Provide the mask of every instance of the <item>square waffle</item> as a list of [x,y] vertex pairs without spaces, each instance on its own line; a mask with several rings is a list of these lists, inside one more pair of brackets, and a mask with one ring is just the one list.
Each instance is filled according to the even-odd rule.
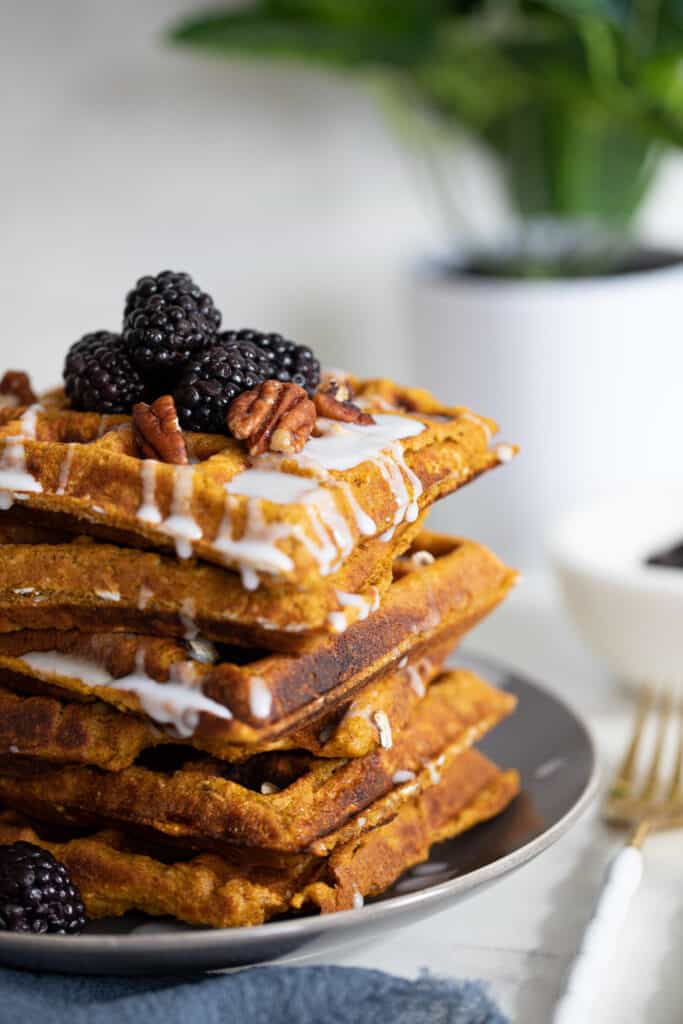
[[438,782],[424,793],[407,799],[391,821],[347,841],[326,858],[305,853],[279,868],[258,865],[247,859],[237,864],[211,853],[181,856],[177,850],[163,850],[126,833],[110,830],[58,841],[50,838],[49,831],[8,810],[0,813],[0,843],[27,841],[44,847],[65,864],[80,888],[89,918],[119,915],[135,909],[151,915],[169,915],[194,925],[233,927],[255,925],[293,910],[316,909],[324,913],[361,906],[364,897],[378,895],[410,867],[426,859],[432,844],[459,834],[500,813],[518,793],[519,781],[515,772],[502,772],[475,750],[467,750],[449,765]]
[[442,406],[429,393],[379,380],[356,383],[357,400],[377,418],[373,427],[318,420],[320,436],[311,438],[300,455],[248,457],[238,440],[220,435],[185,434],[190,466],[179,466],[138,457],[130,417],[77,412],[55,403],[0,411],[0,504],[7,509],[20,500],[24,521],[96,535],[125,545],[175,551],[180,558],[195,556],[241,573],[244,588],[251,590],[286,580],[310,591],[339,569],[361,541],[376,537],[387,542],[405,531],[432,503],[513,454],[508,445],[493,450],[488,446],[495,424],[464,409]]
[[387,722],[394,733],[401,730],[439,672],[453,645],[448,642],[437,647],[431,646],[429,657],[421,657],[363,687],[355,696],[338,706],[334,705],[315,720],[260,744],[248,745],[231,745],[209,736],[181,738],[170,731],[163,731],[149,719],[130,712],[123,712],[101,701],[68,701],[45,695],[25,696],[0,687],[0,771],[3,757],[20,757],[25,764],[35,760],[59,764],[86,764],[112,771],[130,767],[145,749],[184,742],[228,761],[238,761],[268,750],[305,750],[319,757],[362,757],[379,745]]
[[[221,756],[231,752],[222,745],[263,745],[327,716],[364,686],[387,673],[406,668],[410,671],[433,650],[447,650],[501,601],[517,577],[486,549],[473,543],[427,533],[418,540],[423,559],[408,558],[395,564],[395,578],[379,609],[339,633],[311,638],[298,654],[279,654],[257,649],[220,648],[216,665],[189,660],[194,641],[178,642],[160,638],[108,632],[89,634],[72,631],[83,623],[64,580],[71,564],[65,551],[61,593],[49,590],[47,580],[40,584],[37,558],[35,584],[43,589],[25,595],[14,591],[26,589],[26,577],[11,575],[12,551],[0,545],[0,622],[6,628],[30,622],[33,614],[44,628],[0,634],[0,684],[11,689],[90,699],[95,697],[118,708],[147,714],[153,722]],[[121,602],[109,602],[114,618],[127,604],[126,580],[121,579]],[[210,602],[195,609],[198,626],[205,631],[211,606]],[[158,619],[141,616],[137,629],[154,632]],[[113,626],[105,620],[99,628]]]
[[[388,732],[381,747],[358,759],[322,759],[297,751],[259,754],[240,764],[230,764],[200,755],[188,759],[188,750],[168,748],[150,752],[132,767],[116,773],[83,766],[41,770],[34,762],[29,773],[22,776],[20,762],[16,766],[17,775],[0,775],[0,799],[8,806],[41,819],[78,824],[114,822],[195,847],[224,852],[247,847],[255,858],[262,851],[288,854],[309,851],[322,857],[350,838],[391,818],[405,801],[437,784],[450,763],[513,710],[515,698],[489,686],[469,671],[448,672],[432,685],[404,728],[395,738]],[[4,770],[15,771],[10,758]]]
[[[315,590],[303,590],[287,581],[276,589],[244,590],[237,575],[204,562],[180,561],[173,557],[79,538],[75,542],[9,543],[0,544],[0,631],[43,626],[94,631],[107,628],[180,637],[196,631],[213,640],[287,651],[299,649],[309,641],[311,634],[341,632],[350,623],[368,615],[377,606],[392,581],[396,555],[403,553],[403,545],[372,540],[360,544],[344,565]],[[421,526],[421,518],[404,533],[402,539],[409,546]],[[7,539],[19,531],[16,523],[5,523],[3,533]]]

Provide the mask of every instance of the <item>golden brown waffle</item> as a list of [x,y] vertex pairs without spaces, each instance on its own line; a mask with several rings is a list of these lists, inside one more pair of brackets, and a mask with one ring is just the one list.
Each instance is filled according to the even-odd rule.
[[[288,853],[310,851],[323,855],[361,830],[378,825],[392,817],[404,801],[438,783],[442,770],[515,708],[515,698],[486,684],[471,672],[459,671],[444,675],[432,685],[402,732],[393,738],[388,721],[383,723],[382,747],[362,758],[322,760],[300,752],[265,753],[236,766],[205,757],[188,760],[184,748],[179,751],[180,762],[162,768],[149,753],[145,763],[115,773],[81,766],[47,770],[35,776],[0,776],[0,799],[10,807],[42,819],[83,823],[117,822],[197,847],[225,852],[236,847]],[[22,771],[20,760],[8,769]]]
[[[410,671],[433,651],[447,650],[501,601],[517,576],[486,549],[472,543],[427,534],[419,541],[435,560],[415,568],[414,560],[398,564],[395,579],[379,609],[340,634],[315,637],[298,655],[239,649],[221,650],[217,665],[188,662],[188,645],[165,639],[117,633],[88,634],[50,629],[36,629],[0,635],[0,685],[25,692],[90,699],[96,697],[122,710],[150,713],[158,724],[171,725],[199,746],[225,757],[224,745],[263,745],[330,715],[362,687],[404,667]],[[14,603],[4,590],[6,604],[0,593],[0,613]],[[140,679],[139,667],[143,662],[146,676]],[[0,575],[2,579],[2,551],[0,547]]]
[[208,852],[183,860],[167,855],[161,860],[156,849],[120,832],[108,831],[60,842],[51,841],[40,825],[37,829],[10,810],[0,814],[0,842],[29,841],[50,850],[69,870],[81,891],[89,918],[123,914],[132,909],[155,915],[169,915],[192,924],[225,927],[256,925],[296,908],[318,909],[325,913],[359,906],[362,897],[378,895],[411,866],[427,859],[431,844],[456,835],[501,812],[515,796],[520,785],[516,772],[502,772],[475,750],[466,751],[445,770],[440,781],[428,791],[405,802],[395,817],[389,822],[347,842],[325,860],[308,854],[292,860],[285,869],[266,868],[245,861],[237,865]]
[[[301,649],[314,633],[339,631],[376,608],[391,583],[395,556],[403,554],[402,544],[410,545],[421,528],[420,518],[403,533],[400,544],[372,540],[359,545],[341,569],[314,589],[306,590],[285,582],[279,588],[246,590],[237,575],[205,563],[183,562],[168,556],[79,539],[71,543],[24,543],[0,545],[0,632],[25,628],[77,628],[84,631],[119,629],[179,637],[200,631],[207,637],[224,642],[286,651]],[[5,528],[5,534],[14,529],[14,524]]]
[[239,441],[220,435],[186,434],[190,466],[178,466],[139,458],[128,416],[109,417],[51,406],[2,411],[0,418],[0,498],[5,509],[20,498],[25,521],[100,536],[128,546],[142,546],[197,557],[241,572],[247,589],[288,581],[311,590],[340,567],[362,540],[374,537],[397,538],[432,503],[510,456],[513,449],[489,450],[489,438],[496,425],[464,409],[444,407],[426,392],[401,388],[387,381],[358,382],[358,400],[378,418],[375,426],[363,427],[318,420],[322,436],[310,439],[301,455],[248,457]]
[[185,743],[194,745],[224,760],[237,761],[268,750],[300,749],[321,757],[362,757],[380,744],[380,731],[376,723],[385,717],[394,733],[401,730],[433,679],[438,675],[452,645],[448,643],[439,648],[430,648],[430,654],[362,688],[354,698],[312,723],[263,744],[247,746],[231,745],[206,737],[199,741],[192,737],[184,739],[162,731],[150,721],[132,713],[119,711],[101,701],[71,702],[47,696],[24,696],[0,687],[0,771],[3,757],[35,759],[56,764],[86,764],[112,771],[130,767],[144,750],[161,745]]

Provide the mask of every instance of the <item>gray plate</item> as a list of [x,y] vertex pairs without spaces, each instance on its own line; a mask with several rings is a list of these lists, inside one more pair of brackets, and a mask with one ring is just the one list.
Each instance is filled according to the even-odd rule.
[[198,929],[163,920],[153,921],[140,915],[96,922],[78,937],[31,936],[0,933],[0,962],[26,968],[77,973],[119,974],[208,970],[275,960],[298,960],[323,956],[343,946],[368,941],[389,927],[393,930],[446,908],[521,867],[561,837],[587,807],[598,785],[595,750],[586,726],[562,701],[539,686],[493,663],[459,657],[493,682],[515,694],[519,701],[518,711],[482,742],[479,748],[503,767],[516,767],[521,773],[523,792],[501,816],[456,839],[434,846],[429,861],[407,872],[391,889],[359,910],[280,921],[246,929]]

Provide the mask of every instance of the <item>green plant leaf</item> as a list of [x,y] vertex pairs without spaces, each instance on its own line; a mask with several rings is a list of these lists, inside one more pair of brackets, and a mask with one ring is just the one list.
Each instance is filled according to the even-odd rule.
[[[362,3],[356,0],[347,7],[333,0],[271,0],[246,10],[216,12],[188,19],[172,29],[171,40],[178,44],[189,45],[224,55],[244,54],[263,57],[293,59],[348,68],[368,66],[405,66],[414,63],[430,49],[436,21],[418,13],[416,2],[410,2],[404,10],[401,5]],[[384,18],[380,17],[381,10],[389,7]]]
[[[170,31],[172,42],[220,55],[297,61],[361,74],[393,100],[387,104],[398,122],[416,127],[421,119],[455,140],[463,129],[485,142],[498,156],[518,208],[526,216],[542,214],[596,218],[610,224],[623,224],[632,216],[645,192],[663,142],[683,147],[683,0],[307,0],[258,0],[254,5],[193,15]],[[429,132],[414,131],[434,166]],[[402,103],[406,117],[396,115]]]

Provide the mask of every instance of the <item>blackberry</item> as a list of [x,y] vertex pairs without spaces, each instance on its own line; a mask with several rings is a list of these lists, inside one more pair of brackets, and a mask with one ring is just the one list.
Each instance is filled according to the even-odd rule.
[[85,923],[85,912],[79,889],[72,881],[65,865],[56,860],[49,852],[31,843],[20,841],[0,847],[0,928],[8,931],[73,935],[81,931]]
[[270,376],[271,362],[259,347],[245,341],[236,341],[229,344],[217,344],[203,353],[188,366],[174,393],[174,397],[180,424],[186,430],[219,433],[226,433],[225,418],[231,402],[242,392],[257,386]]
[[321,371],[320,364],[311,349],[306,346],[299,345],[277,333],[264,333],[248,328],[238,330],[221,332],[218,340],[224,344],[246,341],[258,346],[266,354],[271,366],[268,378],[286,382],[291,381],[305,388],[310,397],[319,386]]
[[188,274],[166,270],[155,276],[145,276],[139,279],[135,287],[127,296],[125,307],[123,336],[133,361],[143,372],[173,370],[184,367],[190,359],[214,342],[216,333],[221,321],[221,314],[215,307],[211,296],[201,290]]
[[102,330],[87,334],[72,345],[66,357],[63,374],[66,393],[75,409],[105,413],[130,413],[133,405],[145,397],[145,384],[140,373],[132,363],[120,335]]

